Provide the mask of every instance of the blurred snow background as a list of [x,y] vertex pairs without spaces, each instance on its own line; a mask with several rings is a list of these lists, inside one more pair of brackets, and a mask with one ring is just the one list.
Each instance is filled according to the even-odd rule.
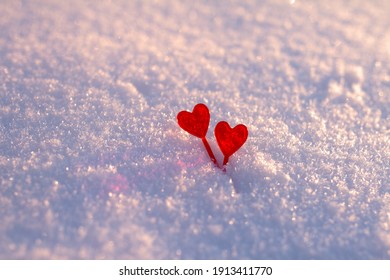
[[[390,254],[390,5],[389,1],[81,1],[21,1],[1,0],[0,8],[0,258],[109,259],[127,258],[180,259],[390,259]],[[215,153],[222,158],[212,133],[216,123],[226,119],[232,126],[243,122],[249,129],[249,141],[230,159],[227,175],[213,166],[200,140],[181,130],[176,122],[176,114],[182,110],[190,111],[199,101],[208,105],[211,117],[208,139]]]

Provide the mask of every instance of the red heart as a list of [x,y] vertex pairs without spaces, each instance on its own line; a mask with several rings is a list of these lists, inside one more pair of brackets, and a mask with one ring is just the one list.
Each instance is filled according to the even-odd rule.
[[192,114],[191,112],[183,111],[179,112],[177,116],[178,123],[180,127],[189,133],[197,137],[201,138],[205,138],[209,125],[210,120],[210,116],[209,111],[206,105],[202,104],[197,104],[194,108]]
[[246,126],[242,124],[237,125],[232,129],[227,122],[221,121],[216,125],[214,133],[218,144],[227,161],[227,158],[233,154],[246,142],[248,135],[248,131]]

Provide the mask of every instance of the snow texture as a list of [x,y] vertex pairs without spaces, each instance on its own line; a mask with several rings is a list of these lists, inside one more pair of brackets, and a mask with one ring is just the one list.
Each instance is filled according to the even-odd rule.
[[[0,258],[9,259],[390,259],[390,30],[390,1],[78,1],[20,1],[2,0],[0,7]],[[204,103],[210,108],[211,120],[207,138],[220,163],[222,158],[213,133],[216,123],[223,120],[234,126],[242,122],[249,128],[248,142],[230,159],[226,175],[212,164],[200,140],[180,129],[175,118],[180,110],[191,111],[196,103]]]

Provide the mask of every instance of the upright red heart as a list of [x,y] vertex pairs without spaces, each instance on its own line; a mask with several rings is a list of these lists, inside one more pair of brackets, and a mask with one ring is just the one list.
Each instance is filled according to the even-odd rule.
[[233,154],[246,142],[248,135],[248,131],[246,126],[242,124],[237,125],[232,129],[227,122],[221,121],[216,125],[214,133],[218,144],[221,150],[225,157],[224,164],[226,164],[228,158]]
[[206,105],[202,104],[197,104],[194,108],[192,114],[191,112],[183,111],[179,112],[177,116],[178,123],[180,127],[189,133],[197,137],[202,138],[206,136],[208,129],[210,120],[210,116],[209,111]]

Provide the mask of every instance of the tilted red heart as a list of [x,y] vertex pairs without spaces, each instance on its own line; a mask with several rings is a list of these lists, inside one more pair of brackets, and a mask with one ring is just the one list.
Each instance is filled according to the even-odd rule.
[[218,144],[221,150],[225,157],[225,161],[227,162],[228,157],[235,153],[246,141],[248,136],[248,131],[246,126],[242,124],[237,125],[232,129],[227,122],[221,121],[216,125],[214,133]]
[[180,127],[189,133],[197,137],[202,138],[206,136],[208,129],[210,121],[210,116],[209,111],[206,105],[202,104],[197,104],[194,108],[192,114],[191,112],[183,111],[179,112],[177,116],[178,123]]

